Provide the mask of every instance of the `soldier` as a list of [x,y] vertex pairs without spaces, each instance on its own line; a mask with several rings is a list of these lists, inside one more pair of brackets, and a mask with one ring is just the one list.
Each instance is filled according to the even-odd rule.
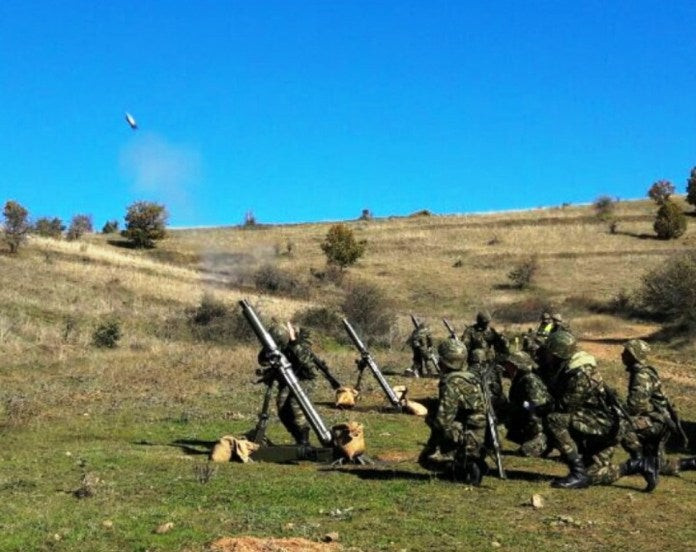
[[539,326],[536,331],[536,337],[542,342],[546,340],[550,334],[554,326],[554,324],[550,313],[546,312],[541,313],[541,318]]
[[652,491],[657,483],[657,464],[654,458],[631,459],[619,466],[611,462],[615,447],[619,440],[622,422],[618,414],[610,405],[611,400],[593,357],[585,352],[577,349],[576,339],[569,332],[557,331],[549,337],[544,350],[545,360],[553,375],[549,390],[554,400],[554,411],[546,416],[547,426],[552,444],[558,448],[570,469],[570,473],[566,477],[553,480],[552,487],[573,489],[602,484],[610,484],[625,475],[641,474],[647,482],[646,491]]
[[563,318],[561,314],[556,312],[551,315],[552,326],[549,333],[550,334],[560,331],[564,331],[572,334],[569,324],[563,321]]
[[[290,363],[297,379],[305,383],[316,378],[312,357],[304,341],[296,338],[294,331],[290,332],[274,320],[268,330],[278,347]],[[297,400],[289,388],[282,379],[278,379],[279,387],[276,403],[279,418],[285,427],[295,440],[298,445],[309,445],[310,427]],[[263,366],[267,366],[266,351],[262,350],[259,354],[259,363]]]
[[430,468],[427,461],[433,450],[438,446],[443,453],[453,452],[452,470],[456,479],[475,486],[480,485],[481,480],[487,471],[485,460],[485,434],[486,430],[485,403],[478,379],[474,374],[466,369],[467,349],[461,342],[449,339],[440,344],[438,348],[440,369],[443,375],[439,384],[439,403],[437,411],[430,421],[432,435],[419,460],[426,467]]
[[497,420],[502,421],[506,415],[508,402],[503,390],[500,366],[494,365],[488,360],[486,350],[479,348],[470,351],[468,357],[468,367],[469,371],[475,374],[483,386],[484,380],[487,384],[491,401]]
[[503,363],[504,375],[510,379],[509,402],[506,419],[507,435],[508,439],[521,445],[517,452],[523,456],[539,457],[547,450],[548,441],[543,425],[543,417],[550,410],[552,399],[544,383],[535,371],[537,365],[526,352],[518,352],[510,355]]
[[406,374],[416,377],[423,376],[430,374],[435,370],[435,366],[431,368],[430,363],[434,363],[433,358],[433,344],[431,332],[427,325],[422,321],[418,321],[409,339],[409,343],[413,352],[413,361],[411,369],[407,370]]
[[681,471],[696,470],[696,457],[681,459],[666,459],[665,446],[671,433],[680,431],[679,421],[672,405],[663,392],[660,378],[655,368],[643,363],[647,358],[651,348],[646,342],[638,339],[632,339],[625,343],[621,358],[629,375],[627,406],[628,413],[631,417],[633,431],[629,431],[622,440],[622,445],[630,454],[633,459],[645,456],[658,456],[660,473],[666,475],[676,475]]
[[476,320],[475,324],[466,328],[463,333],[461,340],[468,350],[481,349],[485,350],[489,361],[493,361],[497,355],[504,355],[508,353],[508,345],[507,341],[502,334],[498,333],[494,328],[490,326],[491,316],[487,311],[480,311],[476,316]]

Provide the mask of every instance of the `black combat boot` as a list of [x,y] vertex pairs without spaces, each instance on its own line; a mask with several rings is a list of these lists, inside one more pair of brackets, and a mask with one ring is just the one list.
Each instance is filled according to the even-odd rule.
[[465,470],[465,474],[464,483],[477,487],[480,486],[483,476],[483,471],[479,462],[474,460],[468,463]]
[[645,480],[647,484],[644,492],[652,492],[657,485],[659,477],[659,464],[656,457],[639,457],[630,459],[620,465],[620,472],[621,476],[640,474]]
[[310,436],[310,428],[308,427],[302,427],[300,430],[298,444],[302,446],[308,447],[310,444],[309,440]]
[[566,461],[570,469],[570,473],[566,477],[553,480],[550,486],[557,488],[576,489],[587,488],[590,484],[590,480],[581,457],[578,455],[572,457],[568,457]]
[[679,471],[692,471],[696,470],[696,457],[692,457],[688,458],[680,459],[679,464]]

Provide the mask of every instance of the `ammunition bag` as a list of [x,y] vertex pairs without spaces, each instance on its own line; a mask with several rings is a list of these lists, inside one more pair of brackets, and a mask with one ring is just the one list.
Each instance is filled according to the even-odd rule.
[[237,438],[228,435],[222,437],[216,444],[210,454],[210,460],[214,462],[227,462],[234,460],[244,463],[254,462],[250,457],[255,451],[259,449],[260,445],[243,438]]
[[335,406],[342,409],[348,409],[354,407],[359,393],[355,388],[342,386],[336,389]]
[[366,446],[364,436],[363,425],[357,422],[348,422],[333,426],[331,431],[333,435],[335,444],[347,459],[351,460],[365,452]]

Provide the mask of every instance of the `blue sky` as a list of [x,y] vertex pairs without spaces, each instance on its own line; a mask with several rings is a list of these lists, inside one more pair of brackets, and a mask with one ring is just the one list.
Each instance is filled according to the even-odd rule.
[[[367,207],[377,216],[405,214],[421,209],[444,213],[498,210],[591,201],[601,193],[626,198],[642,197],[655,179],[670,179],[682,194],[689,171],[696,163],[696,4],[692,2],[603,1],[457,2],[360,1],[272,2],[149,0],[113,2],[2,0],[0,8],[0,200],[17,199],[36,217],[91,213],[98,228],[109,218],[122,218],[128,204],[141,198],[166,203],[174,226],[239,224],[248,209],[262,222],[295,222],[355,218]],[[132,112],[141,127],[134,133],[124,121],[124,111]]]

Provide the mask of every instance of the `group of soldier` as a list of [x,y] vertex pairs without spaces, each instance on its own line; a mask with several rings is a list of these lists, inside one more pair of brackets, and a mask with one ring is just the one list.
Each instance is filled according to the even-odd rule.
[[[673,475],[686,470],[696,470],[696,457],[669,460],[665,453],[666,443],[671,434],[680,431],[686,439],[673,406],[664,393],[657,370],[646,363],[651,348],[645,341],[633,339],[625,343],[621,357],[628,373],[628,396],[625,404],[604,381],[593,356],[580,349],[572,331],[559,314],[543,313],[538,329],[525,335],[520,346],[511,346],[507,338],[492,327],[490,314],[484,311],[477,313],[476,321],[458,337],[448,324],[451,336],[435,346],[427,325],[414,319],[415,328],[409,341],[413,350],[413,367],[405,374],[415,377],[437,375],[440,379],[437,406],[430,411],[426,419],[432,434],[418,460],[427,469],[450,471],[456,480],[478,487],[489,470],[485,458],[491,453],[499,425],[505,425],[507,439],[519,444],[518,455],[546,458],[555,448],[569,468],[568,475],[552,480],[553,487],[572,489],[611,484],[622,476],[638,474],[645,478],[647,492],[655,489],[660,474]],[[275,323],[269,327],[269,334],[290,363],[298,379],[305,386],[314,378],[317,359],[307,332]],[[277,398],[278,417],[299,446],[309,446],[310,428],[298,402],[287,386],[280,382]],[[629,452],[629,459],[619,465],[611,461],[618,446]],[[259,352],[259,364],[268,366],[267,350]],[[508,395],[503,392],[502,377],[510,378]],[[495,422],[488,416],[493,410]]]
[[[622,476],[640,474],[646,480],[646,491],[653,491],[660,475],[674,475],[686,470],[696,470],[696,457],[669,460],[664,452],[671,433],[678,432],[686,439],[673,406],[664,393],[657,369],[645,363],[651,350],[646,342],[635,338],[625,343],[621,357],[629,376],[627,401],[623,403],[603,379],[593,356],[580,349],[575,336],[559,315],[542,314],[538,330],[525,335],[519,350],[513,351],[507,339],[490,325],[491,317],[487,312],[479,312],[474,325],[467,328],[461,337],[453,336],[439,344],[436,356],[431,342],[428,349],[420,347],[428,330],[424,324],[417,326],[411,340],[414,351],[413,373],[418,374],[422,358],[436,358],[441,375],[437,410],[430,415],[431,438],[420,456],[420,464],[430,469],[447,466],[458,480],[477,486],[488,470],[485,459],[490,449],[490,425],[486,421],[486,408],[493,407],[498,421],[505,425],[508,439],[520,445],[518,453],[525,456],[546,457],[556,448],[569,469],[568,475],[552,480],[553,487],[573,489],[611,484]],[[613,454],[620,445],[629,453],[629,459],[619,465],[612,462]],[[501,376],[511,379],[508,395],[504,397]],[[487,406],[485,390],[492,398]]]

